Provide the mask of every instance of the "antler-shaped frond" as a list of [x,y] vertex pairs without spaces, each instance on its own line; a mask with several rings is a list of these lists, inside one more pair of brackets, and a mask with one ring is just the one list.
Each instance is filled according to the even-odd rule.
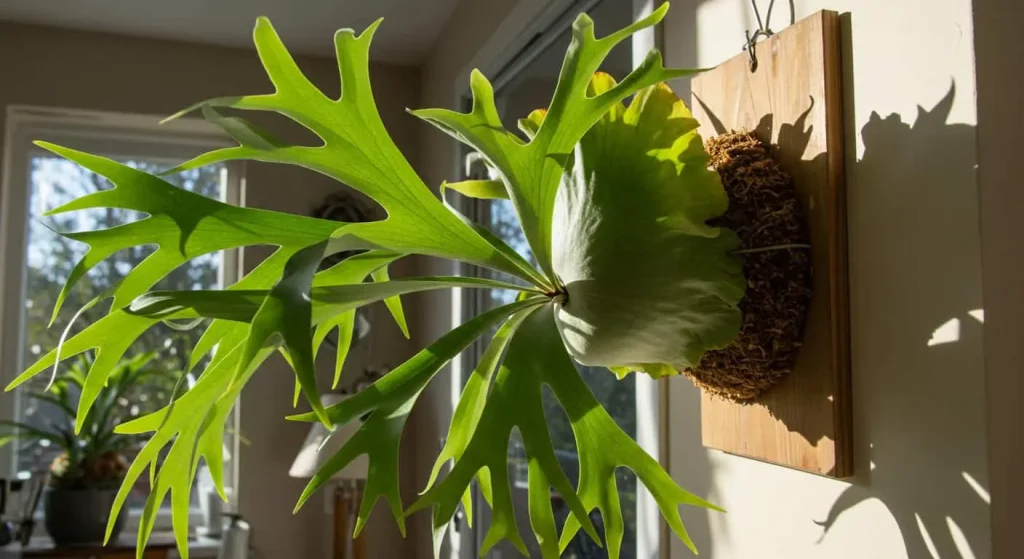
[[[481,470],[486,469],[492,510],[492,520],[481,549],[482,555],[503,539],[507,539],[523,553],[528,553],[516,525],[512,497],[509,486],[507,449],[512,430],[518,428],[526,449],[530,479],[529,498],[531,524],[545,559],[558,558],[558,540],[550,498],[552,486],[565,498],[573,515],[581,519],[589,534],[597,541],[598,536],[570,481],[558,463],[545,419],[542,395],[544,369],[548,366],[529,330],[536,319],[529,316],[533,308],[514,316],[498,333],[464,390],[451,425],[449,440],[435,464],[434,473],[423,496],[409,508],[408,514],[432,505],[436,508],[433,517],[435,531],[441,529],[450,521],[470,483]],[[455,461],[451,471],[438,485],[433,486],[434,478],[443,464],[451,458]],[[489,378],[507,343],[508,350],[488,395]],[[539,310],[541,317],[550,314]],[[520,329],[524,320],[529,322]]]
[[[518,533],[508,485],[507,444],[511,429],[517,426],[525,444],[529,470],[529,503],[531,524],[544,558],[556,558],[581,526],[594,538],[598,538],[587,513],[596,508],[601,511],[609,557],[618,558],[624,533],[614,471],[621,466],[633,470],[641,482],[650,490],[673,530],[692,548],[677,508],[680,504],[715,507],[679,487],[661,466],[620,428],[593,395],[574,366],[558,336],[551,306],[544,306],[525,318],[515,317],[523,323],[515,332],[485,403],[480,410],[483,379],[475,379],[477,374],[485,375],[492,362],[486,358],[470,381],[457,409],[463,421],[453,423],[449,441],[438,461],[456,460],[453,469],[440,483],[431,487],[407,512],[435,506],[434,529],[449,522],[470,482],[481,469],[487,469],[494,517],[481,551],[485,551],[506,537],[525,554],[525,545]],[[543,415],[541,398],[543,386],[549,386],[570,419],[579,455],[581,476],[575,490],[558,463]],[[566,523],[559,544],[550,501],[550,488],[557,490],[568,504],[572,513]],[[499,346],[516,326],[511,320],[495,339]]]
[[665,69],[659,52],[652,50],[643,63],[612,89],[595,96],[587,96],[588,84],[612,48],[633,34],[660,22],[669,8],[666,3],[649,16],[600,40],[595,37],[593,21],[585,14],[579,15],[572,27],[572,41],[566,54],[557,85],[544,122],[531,140],[526,143],[503,127],[495,102],[493,87],[479,70],[471,74],[472,110],[465,114],[443,109],[421,109],[413,112],[481,153],[490,167],[498,171],[518,214],[523,230],[542,269],[551,277],[555,277],[552,265],[552,218],[556,191],[567,161],[576,145],[588,130],[616,103],[645,87],[671,79],[693,74],[694,70]]
[[340,225],[336,222],[270,211],[232,206],[176,187],[159,178],[106,158],[39,141],[40,146],[68,159],[110,180],[116,188],[86,195],[51,211],[50,215],[94,208],[117,208],[145,213],[146,217],[134,222],[104,230],[60,233],[70,238],[88,244],[89,250],[72,272],[61,291],[53,312],[55,318],[71,289],[91,269],[118,251],[137,246],[155,245],[157,249],[133,270],[107,295],[114,298],[113,309],[122,308],[180,265],[196,257],[227,249],[256,245],[277,245],[286,251],[293,251],[328,238]]
[[[369,413],[369,417],[335,455],[326,461],[307,486],[295,508],[301,507],[309,497],[358,456],[365,454],[369,461],[369,474],[355,529],[356,535],[361,530],[376,501],[382,497],[386,499],[403,533],[404,529],[403,508],[399,492],[398,465],[399,444],[407,417],[422,390],[442,367],[490,328],[517,312],[543,304],[547,298],[536,296],[486,312],[453,330],[362,391],[326,409],[327,414],[334,425],[341,425],[360,418]],[[316,420],[316,414],[310,413],[289,418],[306,421]]]
[[[154,432],[153,437],[133,464],[125,483],[130,487],[148,464],[153,469],[160,450],[173,440],[173,446],[155,478],[147,508],[158,509],[167,493],[171,493],[176,533],[187,533],[188,492],[198,459],[204,457],[222,497],[223,466],[221,456],[225,421],[241,390],[258,366],[275,350],[290,346],[294,366],[295,345],[289,346],[285,335],[252,336],[253,325],[244,321],[258,322],[272,290],[249,289],[221,292],[154,292],[136,301],[124,314],[149,320],[172,319],[216,318],[201,342],[204,347],[216,343],[218,350],[207,369],[194,387],[166,408],[119,426],[117,432],[130,433]],[[404,293],[455,286],[468,287],[493,287],[506,284],[470,278],[430,278],[384,282],[320,285],[341,280],[359,282],[394,259],[394,255],[368,253],[353,257],[316,276],[306,331],[330,318],[375,301],[380,301]],[[139,533],[143,544],[149,532]],[[123,500],[114,504],[119,508]]]
[[316,287],[307,287],[313,279],[305,277],[319,261],[318,252],[322,244],[298,253],[288,262],[282,279],[271,290],[201,291],[155,291],[137,299],[128,311],[153,319],[170,320],[212,318],[250,323],[246,344],[237,367],[236,379],[248,368],[248,363],[270,339],[280,339],[310,405],[321,420],[330,427],[328,419],[320,403],[313,365],[314,348],[311,327],[351,310],[379,300],[387,300],[406,293],[455,287],[512,289],[523,290],[521,286],[498,281],[463,277],[433,277],[359,284]]
[[[342,93],[339,99],[328,98],[302,73],[268,20],[260,17],[254,31],[254,41],[275,92],[270,94],[217,98],[199,103],[182,111],[179,116],[201,107],[208,119],[224,128],[239,142],[240,146],[212,151],[179,166],[176,170],[189,169],[227,160],[247,159],[299,165],[327,175],[353,187],[379,203],[388,214],[388,220],[347,226],[336,231],[337,244],[331,250],[352,242],[404,253],[426,254],[470,262],[517,276],[539,287],[547,287],[551,283],[525,260],[494,237],[485,238],[448,211],[418,176],[387,133],[374,103],[369,74],[369,46],[380,19],[358,36],[350,28],[337,31],[335,42],[342,83]],[[224,117],[213,111],[211,107],[277,112],[306,127],[323,141],[322,145],[310,147],[285,145],[257,127],[237,117]]]

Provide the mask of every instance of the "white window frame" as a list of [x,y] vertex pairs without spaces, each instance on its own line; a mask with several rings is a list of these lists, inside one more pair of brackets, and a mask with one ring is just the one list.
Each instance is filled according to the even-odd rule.
[[[454,91],[458,92],[452,105],[464,111],[471,100],[467,86],[472,68],[479,68],[494,79],[494,89],[499,90],[516,55],[571,10],[571,17],[582,11],[588,11],[602,1],[610,2],[623,0],[522,0],[508,16],[492,39],[486,43],[456,79]],[[663,381],[657,381],[646,375],[636,375],[637,430],[636,441],[669,471],[668,459],[667,390]],[[637,557],[644,559],[668,559],[670,530],[662,518],[655,500],[643,484],[637,480]],[[485,526],[478,517],[470,530],[460,521],[458,530],[449,529],[450,559],[468,559],[477,557],[478,532]],[[482,290],[456,290],[452,291],[452,327],[457,326],[479,311],[486,293]],[[650,49],[662,47],[661,29],[660,25],[635,33],[632,37],[633,68],[639,67]],[[464,380],[471,371],[465,358],[453,360],[451,364],[450,409],[454,410],[461,395]],[[459,201],[461,211],[481,223],[489,223],[489,210],[482,204],[464,198]],[[655,0],[629,0],[633,6],[633,22],[650,15],[655,7]],[[462,150],[457,149],[453,163],[453,177],[465,173]],[[465,354],[477,360],[484,349],[478,341]],[[523,29],[517,35],[509,36],[508,29]],[[467,267],[459,263],[460,274],[467,274]]]
[[[36,140],[43,140],[93,153],[179,162],[206,151],[237,145],[221,129],[201,119],[183,118],[161,125],[159,116],[18,105],[7,107],[0,184],[0,268],[6,273],[0,274],[0,382],[6,385],[25,368],[21,353],[24,337],[24,305],[26,276],[26,247],[30,196],[27,190],[29,173],[28,163],[31,153],[49,153],[31,143]],[[244,164],[229,161],[226,187],[221,200],[236,205],[242,205],[244,186]],[[240,261],[238,249],[222,252],[219,280],[221,285],[228,285],[240,278]],[[231,487],[233,495],[238,495],[238,437],[232,437],[231,459],[225,472],[225,485]],[[7,445],[0,449],[0,475],[12,480],[16,465],[16,445]],[[16,392],[5,392],[0,395],[0,417],[7,419],[15,418],[19,409]],[[165,506],[157,516],[156,530],[171,528],[170,509]],[[138,527],[141,509],[130,509],[126,529],[131,530]],[[228,425],[236,432],[239,424],[240,405],[236,404]],[[195,523],[200,517],[199,503],[192,503],[191,520]]]

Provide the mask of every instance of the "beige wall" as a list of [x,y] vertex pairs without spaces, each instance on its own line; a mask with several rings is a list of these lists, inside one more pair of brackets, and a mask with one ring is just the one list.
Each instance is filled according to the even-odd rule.
[[[698,392],[680,378],[670,382],[671,472],[677,480],[730,510],[725,514],[689,511],[687,518],[703,557],[756,559],[930,557],[929,544],[940,557],[989,557],[991,553],[986,446],[984,362],[980,314],[982,289],[978,209],[974,56],[970,0],[795,0],[797,19],[823,8],[844,12],[844,82],[847,142],[852,351],[856,478],[849,482],[826,479],[701,448]],[[745,29],[755,27],[748,3],[729,0],[675,2],[665,25],[666,59],[673,66],[709,67],[736,54]],[[786,3],[778,2],[772,24],[777,32],[789,21]],[[959,335],[945,343],[928,345],[942,325]],[[673,541],[671,557],[689,557],[683,546]]]
[[[254,51],[248,51],[0,23],[0,129],[6,105],[17,104],[167,115],[196,101],[215,96],[269,91],[269,85]],[[290,513],[305,481],[288,478],[287,471],[306,432],[306,426],[282,420],[291,411],[292,375],[280,358],[273,358],[253,379],[242,394],[242,431],[252,442],[251,446],[243,446],[240,459],[241,511],[253,524],[255,546],[268,558],[325,556],[327,526],[322,497],[315,497],[297,516]],[[300,169],[251,163],[247,169],[247,205],[297,213],[307,213],[328,193],[339,187],[328,179]],[[416,105],[419,94],[419,74],[416,70],[375,64],[371,70],[381,114],[397,142],[415,163],[418,146],[416,121],[403,113],[404,107]],[[378,319],[372,356],[357,348],[354,357],[369,364],[399,364],[408,353],[408,347],[392,323]],[[372,521],[366,532],[371,556],[405,557],[405,546],[389,518]],[[332,59],[300,59],[300,64],[330,96],[338,93],[337,67]],[[246,266],[251,267],[265,251],[247,251]]]

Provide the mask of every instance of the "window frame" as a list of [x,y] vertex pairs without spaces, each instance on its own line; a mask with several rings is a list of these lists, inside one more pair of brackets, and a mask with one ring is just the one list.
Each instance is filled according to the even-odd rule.
[[[0,184],[0,267],[17,272],[0,274],[0,382],[6,385],[22,371],[26,363],[21,353],[25,334],[25,312],[23,302],[26,295],[27,271],[26,244],[28,240],[30,194],[28,188],[29,159],[33,154],[49,153],[31,142],[41,139],[95,153],[160,161],[180,162],[205,151],[237,145],[221,129],[201,119],[183,118],[161,125],[159,116],[21,105],[7,106]],[[221,201],[241,206],[244,195],[244,163],[227,161],[228,175]],[[240,277],[240,250],[223,251],[218,276],[220,286],[230,285]],[[225,485],[238,495],[239,437],[230,437],[231,458],[225,470]],[[13,480],[16,472],[17,443],[0,447],[0,476]],[[18,418],[20,402],[16,392],[0,392],[0,419]],[[166,504],[159,512],[155,529],[171,529],[170,509]],[[141,514],[140,507],[128,510],[128,529],[137,528]],[[229,420],[231,429],[238,430],[241,407],[237,403]],[[202,515],[197,503],[193,503],[190,520],[195,523]]]

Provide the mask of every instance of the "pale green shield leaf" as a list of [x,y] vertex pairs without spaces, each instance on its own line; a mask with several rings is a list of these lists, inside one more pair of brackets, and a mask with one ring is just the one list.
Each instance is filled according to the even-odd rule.
[[[566,290],[567,299],[557,307],[556,317],[564,343],[575,360],[587,365],[637,368],[662,376],[677,368],[694,366],[706,350],[722,348],[735,338],[742,320],[738,305],[745,289],[740,258],[731,253],[739,243],[732,231],[708,225],[707,221],[724,213],[729,203],[717,173],[708,169],[708,159],[691,113],[666,85],[661,84],[640,91],[627,108],[618,103],[588,132],[574,152],[570,169],[565,173],[555,209],[554,267]],[[617,87],[608,75],[595,76],[593,91]]]

